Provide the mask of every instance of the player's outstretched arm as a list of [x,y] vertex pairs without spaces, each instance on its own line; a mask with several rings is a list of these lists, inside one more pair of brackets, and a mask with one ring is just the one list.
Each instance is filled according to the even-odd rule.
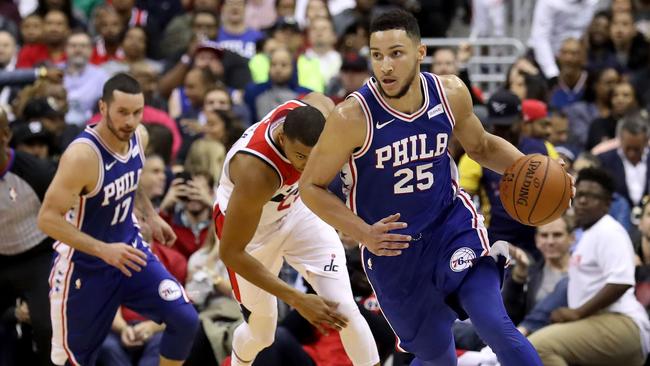
[[56,174],[45,195],[38,217],[38,226],[45,234],[82,252],[98,257],[121,270],[127,276],[131,275],[130,269],[138,271],[146,264],[146,254],[127,244],[121,243],[106,244],[82,232],[76,227],[67,221],[65,217],[71,208],[78,202],[82,194],[90,193],[95,187],[99,174],[99,163],[97,155],[91,147],[80,142],[69,146],[61,158]]
[[360,107],[355,100],[349,99],[342,103],[329,115],[323,132],[311,153],[300,181],[300,195],[305,204],[316,214],[329,224],[367,246],[370,251],[377,255],[400,255],[399,250],[409,246],[402,241],[410,241],[410,236],[394,234],[388,234],[387,231],[406,227],[406,223],[396,222],[399,218],[399,214],[391,216],[373,224],[366,223],[349,209],[345,205],[340,199],[327,190],[328,185],[338,174],[345,163],[357,148],[362,146],[366,137],[366,126],[365,117]]
[[337,329],[345,327],[347,320],[337,312],[335,303],[328,302],[317,296],[304,294],[290,286],[273,274],[256,259],[246,252],[245,248],[252,239],[258,227],[264,205],[270,200],[280,184],[280,180],[276,172],[257,157],[243,154],[237,154],[232,159],[229,165],[229,174],[234,186],[226,211],[222,235],[219,247],[219,253],[222,260],[228,267],[250,282],[281,299],[294,308],[309,321],[319,329],[323,330],[322,325],[326,324]]
[[474,114],[470,95],[468,89],[458,77],[454,76],[441,76],[444,87],[455,121],[454,133],[457,138],[470,158],[477,162],[481,165],[501,174],[510,166],[523,155],[517,148],[503,138],[496,136],[485,131],[478,117]]

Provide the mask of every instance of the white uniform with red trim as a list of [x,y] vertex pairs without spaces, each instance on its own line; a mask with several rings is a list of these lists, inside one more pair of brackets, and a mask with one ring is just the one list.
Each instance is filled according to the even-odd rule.
[[[215,206],[215,219],[217,235],[221,238],[224,222],[227,216],[228,203],[234,187],[229,175],[229,163],[236,154],[248,154],[258,158],[267,164],[278,174],[281,183],[273,197],[264,207],[258,227],[253,238],[246,248],[247,252],[259,261],[273,274],[278,275],[284,259],[311,284],[318,294],[340,304],[338,308],[351,322],[340,334],[348,355],[355,365],[375,365],[379,360],[374,340],[367,324],[360,314],[354,302],[349,280],[344,249],[336,231],[310,211],[299,198],[298,191],[299,172],[294,168],[273,139],[273,131],[280,127],[291,110],[306,105],[302,102],[293,100],[280,105],[272,111],[260,122],[250,127],[234,145],[227,155],[217,194]],[[273,296],[232,271],[229,271],[233,291],[247,319],[236,331],[233,347],[238,356],[245,360],[253,360],[258,352],[272,342],[277,322],[277,299]],[[237,360],[234,356],[233,365],[238,365]]]

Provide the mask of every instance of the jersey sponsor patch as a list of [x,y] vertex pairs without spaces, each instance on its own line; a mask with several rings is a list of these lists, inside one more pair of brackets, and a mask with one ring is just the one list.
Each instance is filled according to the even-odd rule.
[[159,295],[163,300],[170,301],[174,301],[182,296],[182,291],[179,285],[174,281],[169,279],[165,279],[160,282],[158,289]]
[[450,268],[455,272],[460,272],[466,269],[471,267],[476,256],[475,252],[471,248],[463,247],[456,250],[452,255],[450,261]]
[[444,112],[442,105],[443,104],[437,104],[436,106],[431,109],[427,112],[428,116],[429,120],[430,119]]

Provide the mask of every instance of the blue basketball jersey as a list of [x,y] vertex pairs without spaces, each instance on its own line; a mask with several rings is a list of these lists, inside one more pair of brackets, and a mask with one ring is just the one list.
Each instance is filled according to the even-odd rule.
[[341,173],[348,206],[359,216],[371,224],[394,213],[401,213],[400,221],[408,223],[408,228],[396,232],[418,234],[439,218],[452,203],[458,191],[458,175],[456,166],[448,153],[448,143],[452,133],[454,121],[439,78],[432,73],[420,73],[420,78],[424,101],[420,109],[409,115],[391,108],[381,95],[375,79],[371,79],[361,88],[347,98],[355,98],[361,106],[366,117],[367,131],[365,144],[351,156]]
[[[68,215],[68,219],[83,232],[97,239],[107,243],[120,242],[132,245],[139,248],[143,246],[137,223],[133,216],[133,210],[135,199],[135,195],[144,162],[144,153],[137,132],[130,140],[128,154],[121,155],[111,150],[101,139],[97,132],[92,127],[88,127],[71,143],[85,143],[94,149],[99,158],[99,177],[95,188],[90,192],[86,192],[81,195],[78,207]],[[107,265],[100,259],[74,250],[73,260],[91,265]],[[55,248],[59,245],[64,243],[55,244]]]

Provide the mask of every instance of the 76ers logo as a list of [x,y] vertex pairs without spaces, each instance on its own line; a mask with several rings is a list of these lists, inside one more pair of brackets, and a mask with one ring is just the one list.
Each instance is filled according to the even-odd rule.
[[450,268],[455,272],[460,272],[472,266],[473,262],[476,258],[475,252],[471,248],[463,247],[456,250],[452,255],[450,261]]

